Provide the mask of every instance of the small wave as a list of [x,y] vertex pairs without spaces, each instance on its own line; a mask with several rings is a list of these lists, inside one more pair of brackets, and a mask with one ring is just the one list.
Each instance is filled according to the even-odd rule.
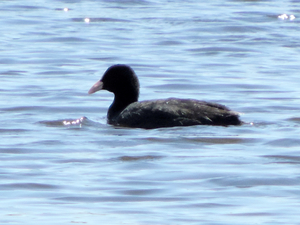
[[293,15],[282,14],[278,16],[279,19],[286,20],[294,20],[296,17]]
[[86,117],[82,117],[78,119],[68,119],[60,120],[44,121],[40,121],[39,123],[50,127],[54,127],[67,126],[77,126],[81,127],[83,123],[87,121],[89,119]]
[[123,156],[116,158],[118,159],[115,159],[123,162],[138,161],[154,160],[162,158],[162,156],[148,155],[144,155],[146,156]]
[[87,22],[85,23],[94,22],[129,22],[131,21],[122,19],[108,18],[73,18],[72,20],[75,22]]
[[0,185],[0,189],[5,190],[12,190],[10,189],[19,190],[23,189],[26,190],[36,190],[34,191],[40,190],[57,189],[61,188],[60,187],[56,185],[49,184],[35,183],[13,183],[11,184],[4,184]]
[[103,125],[103,123],[86,118],[88,117],[83,116],[83,117],[76,119],[71,119],[73,118],[68,119],[50,120],[39,121],[38,123],[44,125],[48,127],[69,127],[78,128],[90,126],[95,127],[102,127]]

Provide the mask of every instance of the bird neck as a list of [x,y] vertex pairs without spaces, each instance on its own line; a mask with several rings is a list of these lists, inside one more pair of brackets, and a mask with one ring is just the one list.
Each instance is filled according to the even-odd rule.
[[109,123],[113,122],[126,107],[132,103],[138,101],[138,96],[134,95],[128,95],[128,92],[127,94],[121,95],[116,95],[112,104],[109,108],[107,116],[108,120]]

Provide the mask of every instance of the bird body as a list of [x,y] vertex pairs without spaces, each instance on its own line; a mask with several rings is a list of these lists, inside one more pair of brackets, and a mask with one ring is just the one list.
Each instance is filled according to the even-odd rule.
[[237,119],[238,113],[231,111],[223,105],[216,104],[203,101],[199,101],[192,99],[182,99],[170,98],[168,99],[161,99],[153,101],[149,101],[135,102],[126,107],[117,117],[109,122],[111,124],[116,124],[128,127],[139,127],[149,129],[163,127],[183,126],[202,125],[239,125],[240,121]]

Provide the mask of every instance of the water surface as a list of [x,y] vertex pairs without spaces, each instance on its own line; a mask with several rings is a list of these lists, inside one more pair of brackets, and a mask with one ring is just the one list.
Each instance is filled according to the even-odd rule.
[[[299,224],[300,188],[299,169],[300,158],[299,55],[299,1],[243,1],[239,0],[202,2],[192,0],[183,2],[150,0],[146,1],[125,0],[105,1],[45,1],[27,2],[15,0],[0,2],[1,47],[0,64],[1,93],[0,104],[0,160],[1,224],[136,224],[140,225],[159,224]],[[198,99],[221,103],[240,113],[246,124],[242,126],[219,127],[203,126],[162,128],[152,130],[116,128],[106,124],[106,113],[114,95],[104,91],[90,96],[86,93],[108,67],[117,63],[129,64],[136,71],[141,83],[141,100],[174,97]],[[284,13],[297,17],[291,20],[277,18]]]

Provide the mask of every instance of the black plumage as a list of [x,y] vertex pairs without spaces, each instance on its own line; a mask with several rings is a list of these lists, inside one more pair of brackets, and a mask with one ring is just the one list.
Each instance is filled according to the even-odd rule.
[[109,124],[126,127],[141,128],[149,129],[163,127],[185,126],[200,125],[217,125],[221,126],[236,125],[241,125],[242,123],[237,112],[232,111],[225,106],[224,105],[191,99],[180,99],[174,98],[143,101],[138,103],[139,91],[139,82],[137,77],[133,70],[128,65],[115,65],[108,68],[101,79],[89,90],[89,95],[100,90],[106,90],[114,93],[115,97],[113,102],[108,111],[107,118]]

